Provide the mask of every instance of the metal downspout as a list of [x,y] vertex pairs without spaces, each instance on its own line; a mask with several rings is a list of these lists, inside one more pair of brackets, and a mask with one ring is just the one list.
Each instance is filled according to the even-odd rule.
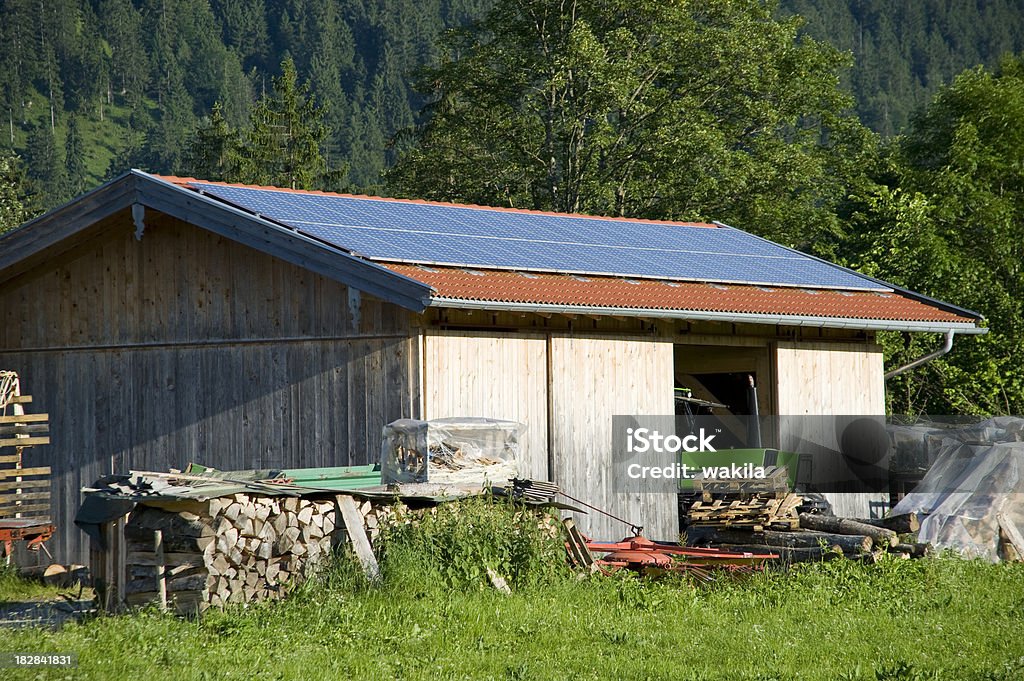
[[888,380],[898,375],[922,365],[930,361],[946,354],[952,349],[956,330],[950,329],[946,333],[945,343],[942,348],[919,358],[909,363],[899,367],[884,374],[884,380]]

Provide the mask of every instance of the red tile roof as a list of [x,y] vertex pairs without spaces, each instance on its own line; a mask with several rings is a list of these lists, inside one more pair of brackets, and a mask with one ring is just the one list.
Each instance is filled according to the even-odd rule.
[[387,268],[433,287],[437,297],[460,300],[508,303],[713,312],[926,322],[975,323],[975,319],[961,316],[898,293],[881,293],[858,291],[817,290],[650,280],[629,280],[621,278],[592,276],[582,277],[554,274],[434,267],[428,268],[409,264],[383,263]]

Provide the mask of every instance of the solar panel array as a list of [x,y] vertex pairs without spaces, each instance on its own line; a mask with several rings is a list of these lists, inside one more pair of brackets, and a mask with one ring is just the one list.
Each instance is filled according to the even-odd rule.
[[812,258],[736,229],[557,215],[306,193],[192,182],[192,188],[371,260],[456,266],[615,275],[633,277],[847,289],[887,290],[874,282],[842,268]]

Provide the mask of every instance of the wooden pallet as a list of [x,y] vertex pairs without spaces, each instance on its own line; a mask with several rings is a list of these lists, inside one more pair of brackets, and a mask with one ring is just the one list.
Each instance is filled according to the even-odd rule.
[[44,522],[50,522],[50,467],[23,467],[23,452],[28,447],[50,444],[48,414],[25,414],[23,405],[32,403],[32,396],[16,395],[8,401],[7,407],[0,412],[10,410],[16,413],[0,413],[0,519],[29,518]]
[[706,526],[762,531],[766,529],[795,529],[800,526],[796,508],[803,502],[797,494],[788,494],[761,495],[739,498],[720,496],[711,499],[707,493],[705,498],[694,503],[687,515],[689,525]]

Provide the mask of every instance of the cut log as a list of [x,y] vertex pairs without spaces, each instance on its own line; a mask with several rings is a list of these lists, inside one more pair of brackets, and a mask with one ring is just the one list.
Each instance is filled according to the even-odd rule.
[[255,537],[257,533],[252,519],[243,517],[239,519],[237,526],[240,534],[247,537]]
[[1014,522],[1005,513],[998,513],[996,516],[997,522],[1002,534],[1010,545],[1014,548],[1018,556],[1024,556],[1024,536]]
[[908,554],[908,557],[917,558],[924,557],[932,553],[932,546],[927,543],[899,543],[889,549],[891,552]]
[[[217,538],[213,536],[205,537],[191,537],[165,534],[164,539],[165,554],[169,552],[182,553],[197,553],[202,554]],[[125,534],[127,553],[153,553],[152,533],[145,539],[135,539]]]
[[841,551],[849,553],[862,553],[872,551],[873,540],[867,535],[850,535],[811,531],[772,531],[756,532],[705,527],[688,527],[686,533],[688,544],[710,544],[716,546],[722,544],[753,545],[796,548],[805,548],[838,547]]
[[187,520],[179,514],[165,512],[158,509],[143,507],[132,514],[125,526],[125,538],[136,539],[152,543],[154,530],[160,530],[166,535],[171,535],[189,537],[206,537],[215,535],[213,528],[205,522]]
[[[191,615],[201,611],[206,597],[204,588],[190,591],[176,591],[168,594],[169,603],[178,614]],[[141,591],[126,595],[126,603],[130,606],[141,606],[150,604],[158,599],[158,594],[153,591]]]
[[909,513],[877,519],[856,519],[856,521],[866,524],[891,530],[899,534],[910,533],[915,533],[919,531],[920,525],[919,519],[917,513]]
[[[181,552],[177,553],[167,552],[164,555],[165,565],[171,567],[182,564],[195,563],[199,563],[203,562],[203,556],[202,552],[197,551],[195,552]],[[155,557],[151,549],[150,551],[134,552],[128,553],[125,559],[126,564],[130,565],[149,566],[155,565]],[[167,539],[165,536],[164,541],[166,546]]]
[[240,503],[234,502],[228,506],[222,511],[222,515],[234,523],[237,521],[241,514],[242,507]]
[[[165,568],[164,574],[167,579],[192,575],[203,573],[205,575],[209,574],[207,567],[204,563],[197,563],[195,564],[186,564]],[[126,573],[131,579],[140,578],[146,578],[152,580],[159,580],[159,566],[148,566],[128,565],[126,568]]]
[[[167,580],[166,585],[168,593],[175,591],[200,591],[206,588],[207,573],[194,574]],[[129,580],[125,587],[125,594],[131,594],[145,592],[152,592],[158,596],[158,592],[154,588],[156,580],[151,576]]]
[[[777,546],[731,544],[723,544],[716,547],[729,552],[748,552],[761,554],[768,553],[778,554],[780,561],[791,563],[828,560],[843,558],[845,554],[843,552],[830,549],[814,548],[797,548]],[[868,553],[863,555],[872,555]]]
[[302,528],[302,537],[304,542],[308,542],[320,539],[323,535],[323,529],[313,524],[310,524]]
[[214,518],[219,515],[224,507],[229,504],[227,501],[221,498],[214,498],[209,500],[209,515]]
[[66,585],[68,572],[67,568],[63,565],[59,564],[51,564],[44,570],[42,577],[43,582],[50,586],[58,586],[62,587]]
[[897,533],[891,530],[877,527],[846,518],[823,516],[803,513],[799,515],[800,524],[802,528],[847,535],[861,535],[870,537],[878,546],[893,546],[899,542]]

